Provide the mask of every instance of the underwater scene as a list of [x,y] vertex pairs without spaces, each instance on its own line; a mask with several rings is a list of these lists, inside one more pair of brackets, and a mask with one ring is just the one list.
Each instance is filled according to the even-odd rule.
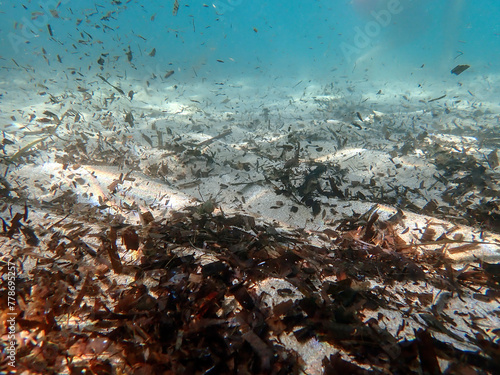
[[500,2],[493,0],[309,0],[122,1],[14,0],[0,2],[0,268],[0,374],[500,374]]

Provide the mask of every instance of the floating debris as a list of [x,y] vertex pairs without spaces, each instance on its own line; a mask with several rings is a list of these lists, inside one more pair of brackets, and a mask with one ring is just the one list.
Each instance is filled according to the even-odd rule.
[[434,98],[427,101],[429,103],[440,100],[446,97],[447,95],[445,94],[439,97]]
[[129,124],[132,127],[134,127],[134,119],[133,115],[131,111],[127,112],[126,111],[125,118],[125,122]]
[[201,142],[196,145],[196,148],[204,147],[209,145],[213,143],[215,141],[219,139],[221,139],[227,136],[232,133],[232,130],[230,129],[227,130],[213,137]]
[[496,149],[492,151],[488,154],[487,159],[489,165],[491,169],[495,169],[496,168],[500,165],[498,155],[498,150]]
[[7,158],[7,161],[12,163],[16,161],[21,157],[27,153],[27,151],[41,142],[42,142],[49,137],[42,137],[31,142],[24,146],[11,156]]
[[120,93],[120,94],[125,95],[125,92],[123,90],[116,86],[111,84],[107,79],[100,75],[97,75],[98,77],[110,86]]
[[459,75],[469,68],[470,68],[470,65],[458,65],[452,69],[451,72],[452,74]]
[[[167,14],[152,3],[113,0],[79,7],[78,3],[52,5],[58,20],[32,2],[14,6],[27,16],[6,29],[12,49],[4,50],[0,155],[0,263],[7,273],[8,261],[17,264],[15,311],[0,310],[16,316],[16,369],[19,373],[180,374],[355,374],[498,373],[498,301],[500,285],[500,195],[498,109],[494,92],[497,77],[488,70],[451,85],[424,74],[429,55],[418,61],[401,56],[396,70],[385,60],[390,34],[403,24],[398,14],[371,47],[358,49],[364,56],[345,55],[342,64],[331,61],[324,27],[304,34],[300,58],[273,63],[272,54],[294,45],[275,22],[239,23],[237,17],[248,15],[233,1],[206,3],[167,2]],[[238,36],[242,34],[256,42],[265,32],[277,47],[267,56]],[[329,20],[337,41],[349,42],[344,29]],[[139,9],[149,27],[127,24]],[[309,68],[321,59],[322,75]],[[367,29],[350,38],[358,45]],[[350,56],[358,69],[351,74]],[[451,73],[461,75],[460,64]],[[4,360],[0,372],[9,372]],[[404,71],[415,74],[402,80]],[[243,24],[243,33],[232,32]],[[0,294],[8,294],[3,282]],[[399,54],[412,50],[395,48]]]
[[126,51],[127,60],[130,62],[132,62],[133,56],[130,46],[128,46],[128,51]]

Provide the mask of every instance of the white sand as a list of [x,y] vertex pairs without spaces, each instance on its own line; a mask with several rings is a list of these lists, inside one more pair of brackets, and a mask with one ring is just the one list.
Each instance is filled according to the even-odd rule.
[[[136,92],[132,101],[94,76],[85,77],[81,82],[66,81],[62,74],[50,80],[27,79],[26,75],[3,81],[0,118],[3,136],[14,143],[5,146],[2,172],[12,189],[1,214],[8,221],[8,206],[21,207],[25,201],[30,206],[34,228],[38,228],[35,218],[54,221],[68,214],[67,222],[74,220],[105,228],[111,220],[139,223],[139,212],[150,211],[158,219],[171,211],[212,199],[223,213],[243,213],[290,228],[304,228],[311,233],[311,242],[321,242],[317,234],[343,218],[365,212],[375,204],[366,188],[371,181],[392,198],[378,206],[383,219],[397,212],[394,206],[401,202],[389,192],[396,186],[408,188],[407,198],[420,208],[433,199],[443,206],[442,194],[446,187],[434,177],[442,172],[429,162],[432,146],[451,153],[466,151],[480,160],[495,148],[493,143],[483,142],[481,137],[488,129],[497,134],[500,124],[498,94],[498,77],[468,78],[465,85],[446,83],[409,87],[408,82],[351,81],[335,87],[305,81],[293,88],[300,80],[226,82],[222,85],[211,82],[187,87],[176,81],[156,82],[146,89],[143,81],[108,79],[111,83]],[[294,197],[275,193],[284,186],[275,177],[283,172],[285,162],[293,157],[297,141],[300,145],[298,165],[290,169],[291,179],[303,177],[322,162],[345,170],[340,189],[348,188],[354,196],[359,190],[366,199],[318,197],[322,208],[317,216]],[[462,233],[466,241],[481,240],[488,243],[473,250],[452,254],[457,270],[465,263],[479,258],[492,263],[500,261],[500,235],[461,225],[453,233]],[[449,220],[404,210],[406,217],[398,229],[404,240],[413,241],[430,222],[439,235],[455,225]],[[455,297],[445,312],[474,310],[485,319],[482,324],[487,328],[499,327],[500,321],[491,314],[495,304],[476,301],[470,296],[462,296],[462,301]],[[320,356],[312,340],[303,350],[308,366],[306,374],[318,373],[322,357],[333,349],[322,347]],[[425,149],[410,150],[406,156],[392,150],[403,145],[406,133],[416,137],[425,131]],[[439,291],[431,286],[403,284],[395,287],[394,295],[409,288],[437,295]],[[386,327],[394,334],[402,317],[401,312],[389,311]],[[53,121],[46,123],[38,122],[47,110],[61,117],[67,113],[59,126]],[[47,137],[7,165],[9,158],[28,143]],[[399,335],[410,339],[420,323],[409,320],[409,327]],[[228,130],[232,133],[200,148],[196,145]],[[328,190],[327,176],[338,177],[329,166],[321,181],[322,189]],[[453,330],[462,336],[471,329],[462,323]],[[134,118],[133,127],[125,122],[125,114],[131,111]],[[292,338],[282,338],[288,347],[297,347]],[[471,191],[470,198],[476,204],[481,197]],[[497,182],[500,169],[488,172]],[[158,131],[162,134],[163,148],[158,148]],[[427,102],[446,93],[446,98],[433,102]],[[87,92],[78,91],[76,86],[85,87]],[[49,94],[58,99],[51,104]]]

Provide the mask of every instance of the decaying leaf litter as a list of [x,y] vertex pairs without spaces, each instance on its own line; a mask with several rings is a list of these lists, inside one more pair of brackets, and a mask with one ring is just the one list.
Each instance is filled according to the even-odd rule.
[[[0,191],[2,195],[2,256],[16,259],[19,274],[18,289],[19,366],[29,374],[47,370],[53,373],[236,373],[436,373],[460,371],[498,372],[499,225],[498,188],[498,116],[464,91],[415,95],[404,94],[382,106],[377,100],[383,90],[355,88],[341,93],[332,86],[297,86],[297,96],[283,100],[277,89],[252,88],[258,98],[265,91],[272,101],[250,105],[241,99],[243,87],[215,81],[211,90],[183,87],[170,67],[153,76],[145,88],[111,70],[103,54],[99,71],[88,75],[68,67],[62,74],[79,77],[71,88],[61,89],[56,79],[42,81],[33,77],[20,86],[25,105],[6,92],[1,99],[11,111],[3,111]],[[149,98],[159,83],[170,85],[168,100]],[[139,63],[135,46],[126,45],[123,56],[131,65]],[[93,36],[84,34],[79,44],[92,43]],[[50,36],[57,38],[56,27],[49,27]],[[348,93],[365,91],[363,99]]]
[[[267,108],[250,120],[248,112],[227,120],[204,118],[209,108],[187,103],[183,113],[149,114],[114,100],[105,110],[92,113],[82,104],[55,112],[52,102],[44,103],[44,110],[56,114],[41,122],[28,111],[4,130],[2,193],[4,197],[2,249],[16,257],[20,272],[20,364],[31,373],[43,367],[59,373],[88,369],[98,373],[160,371],[177,373],[218,372],[308,373],[334,371],[393,373],[427,371],[464,366],[492,373],[498,369],[498,267],[497,186],[495,128],[485,130],[493,136],[477,140],[468,133],[467,119],[457,118],[422,129],[423,119],[436,118],[434,113],[397,114],[401,121],[410,123],[411,132],[396,125],[388,114],[362,108],[350,113],[322,114],[334,99],[317,96],[307,102],[324,118],[286,119],[277,109]],[[134,126],[127,125],[125,113],[136,112]]]

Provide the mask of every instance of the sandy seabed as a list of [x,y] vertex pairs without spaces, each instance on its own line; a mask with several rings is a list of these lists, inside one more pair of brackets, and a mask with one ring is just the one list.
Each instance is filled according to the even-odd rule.
[[[500,142],[500,118],[496,77],[482,77],[464,86],[410,90],[407,83],[350,82],[340,87],[301,81],[269,83],[249,80],[207,83],[185,87],[166,81],[146,86],[142,80],[119,83],[106,76],[114,88],[96,77],[69,85],[61,77],[45,80],[3,80],[1,103],[2,144],[0,190],[2,197],[2,259],[16,262],[18,277],[17,367],[34,374],[44,366],[59,374],[84,369],[97,373],[141,373],[146,368],[166,373],[203,373],[214,367],[218,372],[281,373],[359,372],[440,371],[452,373],[457,366],[493,373],[498,369],[500,227],[498,146]],[[183,303],[192,304],[188,293],[207,303],[190,305],[191,316],[182,318],[173,339],[161,342],[137,301],[148,295],[147,311],[175,308],[175,304],[158,289],[175,290],[174,281],[187,293]],[[208,351],[212,359],[187,365],[198,340],[210,348],[209,340],[199,338],[201,330],[213,334],[214,326],[229,331],[216,333],[233,347]],[[256,243],[261,252],[230,261],[239,242],[250,253]],[[291,267],[289,271],[270,267],[256,275],[252,273],[274,258]],[[232,240],[226,228],[235,228],[246,235]],[[242,364],[234,357],[243,350],[252,352]],[[207,298],[207,285],[218,293],[216,303]],[[150,257],[168,256],[169,262],[155,264]],[[183,232],[169,237],[163,232],[182,227]],[[379,342],[379,351],[361,347]],[[372,262],[378,273],[361,265]],[[171,259],[182,259],[181,263],[169,266]],[[212,263],[221,266],[215,270],[205,268]]]

